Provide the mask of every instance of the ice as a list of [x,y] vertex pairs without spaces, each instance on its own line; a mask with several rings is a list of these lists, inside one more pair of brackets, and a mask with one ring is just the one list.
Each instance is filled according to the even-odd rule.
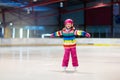
[[114,47],[116,46],[77,46],[77,53],[79,61],[79,65],[80,65],[77,69],[77,71],[72,71],[74,70],[71,64],[72,63],[70,59],[69,63],[69,67],[68,67],[66,72],[63,72],[61,67],[62,59],[64,52],[64,48],[61,46],[38,46],[40,47],[33,46],[35,47],[0,47],[0,80],[120,80],[120,75],[119,77],[120,71],[120,46]]

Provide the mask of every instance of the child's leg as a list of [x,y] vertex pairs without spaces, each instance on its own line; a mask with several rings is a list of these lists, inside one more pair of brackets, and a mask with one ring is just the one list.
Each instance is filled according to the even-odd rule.
[[70,54],[70,49],[68,48],[66,49],[65,50],[63,59],[62,64],[63,67],[68,67],[69,58]]
[[71,47],[71,51],[72,63],[73,67],[77,67],[78,65],[78,61],[76,51],[76,47],[72,48]]

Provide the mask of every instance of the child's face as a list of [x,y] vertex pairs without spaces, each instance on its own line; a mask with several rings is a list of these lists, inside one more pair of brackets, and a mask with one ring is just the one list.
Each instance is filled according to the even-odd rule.
[[65,26],[65,27],[69,29],[70,28],[74,25],[70,23],[66,23]]

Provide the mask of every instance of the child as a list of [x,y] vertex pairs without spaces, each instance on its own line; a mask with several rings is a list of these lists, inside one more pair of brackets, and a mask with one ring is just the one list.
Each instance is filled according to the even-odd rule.
[[75,27],[73,25],[73,20],[71,19],[66,19],[64,23],[65,27],[63,29],[52,34],[51,37],[57,37],[58,35],[58,37],[62,36],[64,41],[64,45],[63,43],[64,49],[64,55],[62,63],[62,67],[64,68],[64,72],[68,66],[69,58],[71,52],[72,61],[72,64],[74,68],[75,71],[77,66],[78,68],[78,61],[76,51],[76,43],[75,36],[81,36],[90,37],[90,34],[84,31],[79,30],[75,30]]

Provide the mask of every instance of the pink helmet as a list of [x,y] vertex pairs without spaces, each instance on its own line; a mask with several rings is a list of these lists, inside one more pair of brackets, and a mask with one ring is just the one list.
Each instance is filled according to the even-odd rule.
[[70,23],[73,24],[73,20],[71,19],[66,19],[64,22],[64,24]]

